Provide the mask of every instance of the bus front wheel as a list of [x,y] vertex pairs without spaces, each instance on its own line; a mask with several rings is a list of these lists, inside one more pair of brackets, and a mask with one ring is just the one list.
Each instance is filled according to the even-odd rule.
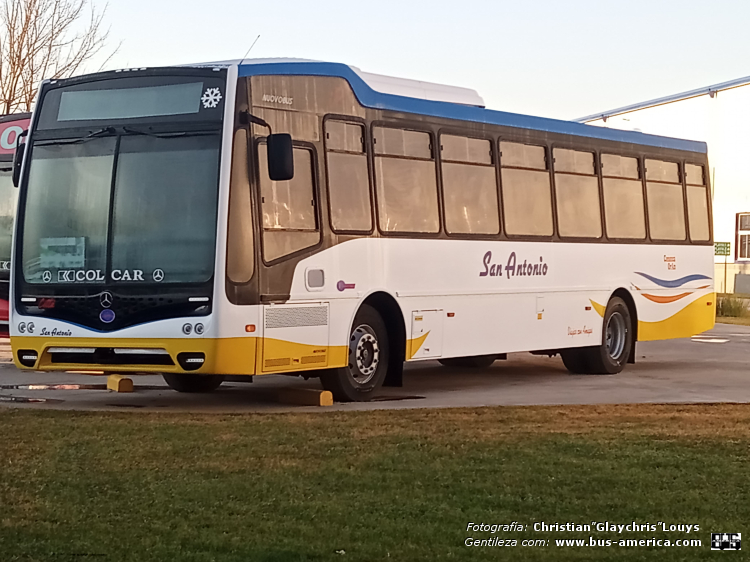
[[217,375],[201,375],[193,373],[185,374],[163,374],[163,378],[169,387],[179,392],[192,393],[205,393],[210,392],[218,388],[224,380],[223,376]]
[[335,400],[344,402],[351,401],[369,401],[385,379],[389,361],[389,345],[385,323],[377,310],[364,303],[357,313],[354,320],[348,343],[348,366],[323,371],[320,376],[322,386],[332,393]]
[[632,316],[625,302],[620,297],[613,297],[608,303],[603,320],[603,331],[602,344],[597,346],[565,349],[561,351],[563,362],[567,369],[573,373],[586,374],[616,374],[623,370],[630,354],[633,343]]

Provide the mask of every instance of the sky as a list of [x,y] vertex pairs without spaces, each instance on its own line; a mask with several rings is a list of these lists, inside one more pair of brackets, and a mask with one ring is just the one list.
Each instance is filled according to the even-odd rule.
[[[109,0],[105,20],[110,27],[110,47],[121,46],[104,68],[146,67],[242,58],[257,36],[261,35],[248,57],[294,57],[351,64],[369,72],[467,87],[478,90],[488,108],[533,115],[568,119],[750,75],[750,2],[746,0],[617,0],[470,0],[450,1],[378,0],[374,2],[327,0]],[[102,63],[101,58],[88,66],[94,72]],[[93,0],[98,9],[106,4]]]

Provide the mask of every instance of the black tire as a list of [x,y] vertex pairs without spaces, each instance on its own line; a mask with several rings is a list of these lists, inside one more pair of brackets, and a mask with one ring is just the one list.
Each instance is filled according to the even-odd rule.
[[186,373],[184,374],[163,374],[163,378],[169,387],[179,392],[192,393],[207,393],[215,390],[222,384],[224,377],[220,375],[201,375],[193,373]]
[[573,348],[561,350],[561,355],[564,365],[571,373],[578,374],[589,374],[589,371],[586,353],[589,348]]
[[470,368],[486,368],[492,365],[497,360],[497,355],[486,355],[463,357],[440,359],[438,360],[440,364],[447,367]]
[[632,319],[626,303],[619,297],[613,297],[608,303],[603,320],[603,327],[602,344],[597,346],[562,350],[561,354],[566,368],[574,373],[587,374],[617,374],[623,370],[629,358],[633,344],[633,338]]
[[386,376],[389,360],[389,343],[385,324],[379,312],[365,303],[356,314],[350,334],[349,343],[349,366],[323,371],[320,376],[323,388],[331,392],[335,400],[340,402],[359,401],[369,401],[377,389],[381,387]]

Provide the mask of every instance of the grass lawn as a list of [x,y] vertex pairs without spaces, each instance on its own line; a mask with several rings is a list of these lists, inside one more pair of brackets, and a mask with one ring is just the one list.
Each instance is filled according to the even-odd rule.
[[[703,560],[710,555],[710,532],[749,532],[750,406],[740,405],[531,407],[267,415],[215,415],[119,413],[81,413],[0,409],[0,561],[31,560],[234,561],[417,560]],[[529,527],[534,522],[699,524],[700,532],[599,533],[595,532],[499,532],[498,538],[519,540],[517,547],[466,547],[466,538],[493,538],[490,532],[466,532],[467,523],[510,523],[514,520]],[[555,539],[702,539],[701,548],[555,546]],[[549,546],[521,547],[522,539],[549,539]]]

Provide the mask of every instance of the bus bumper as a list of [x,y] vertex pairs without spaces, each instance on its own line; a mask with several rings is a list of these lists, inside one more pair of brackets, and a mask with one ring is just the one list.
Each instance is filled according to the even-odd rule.
[[20,370],[49,371],[72,371],[97,373],[106,372],[161,373],[184,373],[234,375],[255,375],[257,338],[248,337],[212,339],[208,338],[170,339],[51,338],[35,336],[13,336],[11,342],[14,362]]

